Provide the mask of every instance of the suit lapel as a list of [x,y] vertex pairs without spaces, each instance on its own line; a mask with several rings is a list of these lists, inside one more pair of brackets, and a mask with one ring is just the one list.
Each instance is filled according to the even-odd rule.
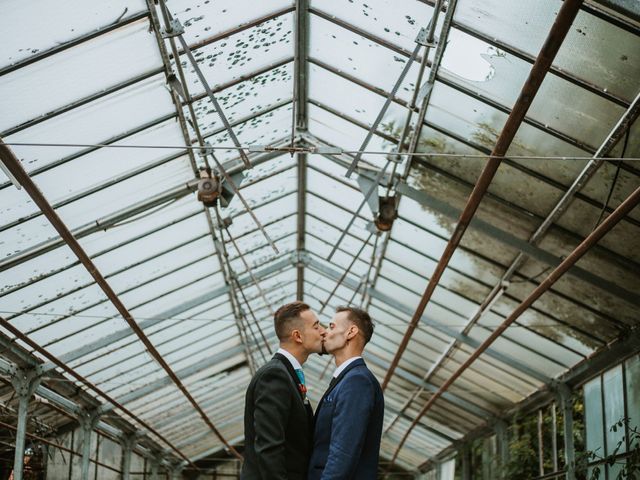
[[361,365],[365,365],[364,361],[361,357],[347,366],[340,374],[337,378],[333,385],[332,385],[326,390],[321,399],[316,410],[316,417],[326,397],[332,392],[345,376],[351,369]]
[[294,384],[299,397],[303,403],[309,403],[304,401],[304,397],[299,387],[300,381],[293,367],[287,358],[279,353],[275,353],[273,358],[279,360],[284,365],[288,372]]

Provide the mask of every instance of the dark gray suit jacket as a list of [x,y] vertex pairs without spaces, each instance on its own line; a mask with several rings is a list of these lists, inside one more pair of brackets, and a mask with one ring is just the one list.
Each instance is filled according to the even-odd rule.
[[244,462],[240,478],[244,480],[306,480],[313,433],[313,413],[308,401],[303,401],[303,395],[299,388],[299,381],[289,361],[282,355],[276,353],[273,358],[256,372],[247,389],[244,420],[245,424],[245,439]]

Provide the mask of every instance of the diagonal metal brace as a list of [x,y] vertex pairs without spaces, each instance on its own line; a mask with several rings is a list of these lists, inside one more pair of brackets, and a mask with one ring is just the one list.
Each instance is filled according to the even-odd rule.
[[356,168],[364,150],[366,149],[374,133],[377,129],[388,108],[405,78],[412,64],[415,60],[427,37],[427,29],[422,28],[419,33],[416,39],[416,45],[412,53],[403,70],[397,80],[393,88],[388,95],[386,101],[368,132],[366,137],[349,168],[346,173],[346,177],[349,179]]
[[[238,150],[241,158],[247,170],[251,168],[251,163],[234,132],[222,109],[199,66],[188,45],[184,39],[183,34],[174,32],[184,32],[184,28],[181,24],[178,19],[174,19],[170,17],[171,30],[169,31],[168,35],[177,37],[184,51],[192,65],[197,75],[212,103],[217,113],[235,146]],[[177,63],[180,59],[175,59]]]

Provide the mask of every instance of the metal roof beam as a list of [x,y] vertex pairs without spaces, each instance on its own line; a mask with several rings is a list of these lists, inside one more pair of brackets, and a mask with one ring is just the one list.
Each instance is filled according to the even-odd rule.
[[[154,317],[139,323],[140,328],[145,329],[149,328],[164,321],[221,296],[226,294],[229,289],[229,285],[225,285],[216,289],[170,309]],[[131,329],[125,328],[60,356],[59,358],[62,362],[67,363],[72,362],[82,357],[112,344],[133,334]],[[291,258],[284,258],[266,267],[255,272],[256,278],[263,278],[291,265]],[[239,279],[240,285],[246,285],[251,283],[251,278],[247,275]],[[47,371],[57,366],[50,362],[42,367],[43,371]]]
[[[205,361],[197,363],[174,373],[182,380],[186,381],[190,376],[195,375],[218,364],[230,359],[235,356],[244,352],[244,345],[240,345],[211,356]],[[130,393],[116,399],[122,404],[130,403],[169,385],[173,383],[169,377],[165,377],[158,380],[138,388]],[[105,404],[98,409],[102,414],[115,409],[114,405]],[[244,358],[232,367],[245,363]]]
[[[554,267],[560,264],[562,259],[547,251],[481,219],[474,217],[471,221],[469,226],[497,240],[502,243],[518,250],[547,265]],[[458,219],[462,211],[437,198],[424,191],[418,190],[410,186],[405,181],[398,181],[395,188],[399,193],[436,212],[454,220]],[[640,306],[640,297],[618,285],[578,266],[572,266],[567,273],[577,278],[605,291],[634,305]],[[374,175],[361,171],[360,175],[367,178],[370,182],[374,180]],[[334,161],[339,161],[332,156],[326,156]],[[384,177],[380,185],[386,185]]]
[[[511,367],[516,369],[529,376],[543,382],[549,381],[549,377],[540,373],[522,362],[510,356],[501,353],[493,349],[489,349],[486,354]],[[433,328],[450,337],[455,338],[473,348],[477,348],[481,342],[470,337],[459,333],[454,329],[438,322],[432,318],[422,315],[421,322],[425,325]],[[371,297],[376,299],[407,315],[411,315],[413,313],[411,308],[399,302],[386,294],[373,288],[368,291]],[[312,257],[305,253],[303,258],[309,267],[331,279],[337,279],[341,276],[340,272]],[[354,291],[357,287],[357,282],[347,277],[343,283]]]
[[5,145],[0,142],[0,156],[5,165],[23,187],[38,207],[42,210],[49,221],[82,264],[93,277],[104,293],[136,334],[145,347],[156,360],[201,416],[203,420],[229,449],[235,455],[241,458],[240,454],[228,444],[176,375],[161,354],[149,340],[120,299],[63,221],[61,219],[26,172],[13,152]]
[[[374,36],[370,33],[332,15],[324,12],[315,7],[310,9],[311,13],[340,27],[350,31],[407,58],[411,57],[411,52]],[[629,106],[629,102],[608,92],[604,89],[591,84],[580,78],[552,66],[549,71],[560,78],[616,104],[625,107]],[[527,54],[474,30],[471,28],[454,21],[451,26],[490,45],[501,49],[530,64],[534,63],[535,57]],[[441,82],[481,101],[487,101],[486,97],[479,96],[472,91],[454,83],[449,79],[439,74],[435,78]],[[537,128],[546,129],[550,132],[555,130],[550,129],[541,123],[536,123]],[[556,131],[565,139],[568,139],[579,146],[579,142]]]

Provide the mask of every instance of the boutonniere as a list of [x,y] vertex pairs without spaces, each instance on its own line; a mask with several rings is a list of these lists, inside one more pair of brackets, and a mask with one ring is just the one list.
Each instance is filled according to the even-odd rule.
[[301,394],[305,397],[307,392],[307,389],[305,385],[301,383],[299,383],[298,386],[298,388]]

